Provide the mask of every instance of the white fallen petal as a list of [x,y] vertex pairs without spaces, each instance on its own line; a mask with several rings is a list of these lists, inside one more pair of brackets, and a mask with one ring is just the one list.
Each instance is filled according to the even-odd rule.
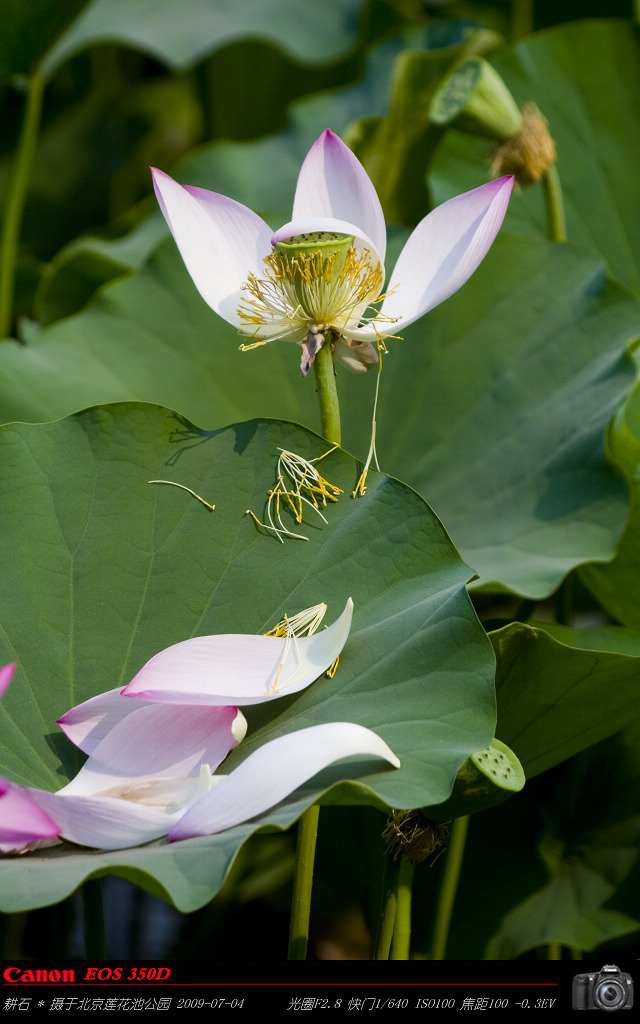
[[397,768],[401,763],[385,742],[369,729],[353,723],[328,723],[297,731],[264,744],[213,789],[200,798],[184,815],[168,836],[170,841],[217,833],[251,819],[273,807],[319,772],[334,762],[353,755],[381,757]]
[[329,627],[311,636],[291,639],[250,634],[226,634],[195,638],[174,645],[154,656],[137,674],[123,692],[127,696],[139,697],[147,701],[204,705],[248,705],[262,703],[303,690],[328,669],[340,654],[348,636],[353,612],[353,602],[349,599],[341,616]]
[[[30,791],[31,798],[58,823],[61,838],[82,845],[100,849],[118,849],[139,845],[164,836],[180,818],[191,801],[198,796],[198,778],[179,781],[181,800],[177,800],[173,791],[169,810],[163,800],[159,800],[159,806],[147,806],[140,802],[108,796],[64,795],[63,791],[52,793],[36,790]],[[150,781],[147,788],[149,799],[153,799],[153,786]]]

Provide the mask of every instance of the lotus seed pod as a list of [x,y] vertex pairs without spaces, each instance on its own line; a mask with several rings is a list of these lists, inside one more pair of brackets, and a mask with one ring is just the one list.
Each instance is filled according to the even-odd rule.
[[499,142],[503,142],[516,136],[521,130],[522,118],[519,108],[501,77],[487,61],[477,56],[471,56],[459,64],[445,77],[432,98],[430,109],[430,120],[437,125],[453,125],[460,130]]
[[521,763],[511,749],[499,740],[494,739],[489,747],[475,752],[467,759],[457,773],[451,796],[443,803],[424,810],[427,816],[437,821],[445,821],[489,807],[501,802],[513,793],[521,791],[525,783],[525,776]]

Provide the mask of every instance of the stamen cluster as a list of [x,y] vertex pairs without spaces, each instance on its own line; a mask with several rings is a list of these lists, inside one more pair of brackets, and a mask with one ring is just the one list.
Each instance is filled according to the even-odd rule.
[[371,262],[369,250],[358,251],[353,245],[347,252],[341,269],[336,268],[338,253],[327,255],[321,252],[301,253],[291,258],[278,251],[271,252],[265,259],[265,276],[260,278],[251,273],[243,286],[249,297],[243,300],[238,309],[238,315],[257,338],[265,331],[269,340],[284,339],[302,343],[310,331],[323,334],[331,328],[341,335],[360,322],[367,307],[382,297],[383,270],[378,261]]

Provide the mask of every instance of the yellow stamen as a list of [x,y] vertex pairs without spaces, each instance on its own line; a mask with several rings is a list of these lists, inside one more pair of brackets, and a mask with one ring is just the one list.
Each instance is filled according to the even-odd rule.
[[320,510],[330,502],[336,502],[342,489],[330,483],[319,473],[314,464],[333,452],[339,446],[335,445],[318,458],[308,461],[295,453],[282,449],[277,449],[280,453],[277,466],[278,477],[274,486],[268,493],[266,510],[268,525],[261,522],[251,510],[246,510],[259,526],[276,534],[281,543],[285,543],[282,537],[287,536],[308,541],[307,537],[290,531],[284,524],[281,514],[281,499],[287,504],[297,523],[302,523],[305,505],[314,510],[326,524],[327,520]]
[[[376,384],[372,421],[372,429],[370,446],[366,462],[362,473],[353,492],[352,497],[363,496],[366,492],[366,481],[372,460],[375,460],[376,469],[380,469],[378,461],[376,447],[375,443],[376,439],[376,416],[380,382],[382,367],[382,358],[380,358],[378,364],[378,374]],[[387,354],[387,350],[382,341],[378,338],[378,350],[380,354],[384,353]]]
[[215,505],[209,503],[194,491],[187,486],[168,480],[149,480],[147,484],[164,484],[174,486],[184,490],[189,493],[211,511],[215,510]]
[[[342,253],[300,252],[293,258],[275,250],[264,259],[265,269],[263,278],[251,273],[242,288],[248,294],[238,307],[238,314],[246,328],[245,332],[260,340],[263,330],[270,336],[265,340],[280,338],[303,342],[311,325],[340,333],[348,333],[348,328],[359,324],[366,308],[382,299],[383,269],[378,260],[366,250],[360,252],[352,245],[344,257]],[[335,266],[338,258],[345,263],[340,270]],[[246,351],[254,345],[242,345]],[[377,313],[371,320],[379,318]]]
[[254,342],[250,344],[244,344],[244,343],[239,346],[239,350],[244,352],[246,351],[250,351],[258,347],[264,346],[268,343],[264,340],[260,340]]
[[333,678],[337,670],[340,658],[340,654],[338,656],[326,672],[326,676],[329,678]]
[[[297,655],[297,638],[305,636],[312,636],[318,629],[327,611],[327,606],[324,602],[302,611],[290,617],[285,614],[284,618],[264,635],[277,637],[286,639],[282,656],[274,678],[268,689],[269,694],[276,693],[280,674],[287,660],[292,642]],[[298,655],[298,666],[281,686],[280,690],[291,684],[295,679],[298,673],[300,665]]]

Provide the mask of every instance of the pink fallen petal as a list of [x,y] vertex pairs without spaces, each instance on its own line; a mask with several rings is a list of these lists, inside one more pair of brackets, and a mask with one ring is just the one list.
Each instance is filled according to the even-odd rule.
[[226,634],[195,638],[174,645],[154,656],[137,674],[129,685],[122,691],[124,695],[136,697],[149,701],[177,704],[220,705],[234,704],[240,706],[262,703],[300,691],[312,683],[330,667],[344,647],[351,624],[353,604],[350,598],[341,616],[329,627],[309,637],[288,639],[250,634]]
[[58,836],[60,832],[59,827],[46,811],[42,809],[30,795],[29,791],[11,783],[4,779],[0,779],[0,851],[5,853],[19,851],[29,844],[44,839],[50,839]]
[[116,725],[134,711],[139,709],[139,704],[128,698],[122,696],[122,686],[89,699],[69,710],[56,721],[70,741],[85,753],[91,754],[96,747]]
[[[124,799],[113,796],[64,795],[63,791],[52,793],[36,790],[31,791],[32,799],[37,801],[41,808],[57,820],[61,837],[68,841],[98,849],[120,849],[138,845],[163,837],[182,815],[186,806],[197,790],[197,779],[176,780],[175,792],[171,794],[172,804],[167,808],[167,791],[155,795],[152,781],[148,783],[146,793],[141,794],[150,800],[150,805],[137,801]],[[159,806],[152,806],[155,799]]]
[[10,663],[0,667],[0,698],[2,697],[11,682],[16,669],[16,662]]
[[213,771],[244,735],[246,723],[235,707],[153,704],[139,705],[137,701],[130,701],[134,710],[104,737],[76,776],[60,793],[79,795],[94,795],[117,786],[135,786],[138,779],[157,778],[185,778],[199,775],[200,764],[208,764]]

